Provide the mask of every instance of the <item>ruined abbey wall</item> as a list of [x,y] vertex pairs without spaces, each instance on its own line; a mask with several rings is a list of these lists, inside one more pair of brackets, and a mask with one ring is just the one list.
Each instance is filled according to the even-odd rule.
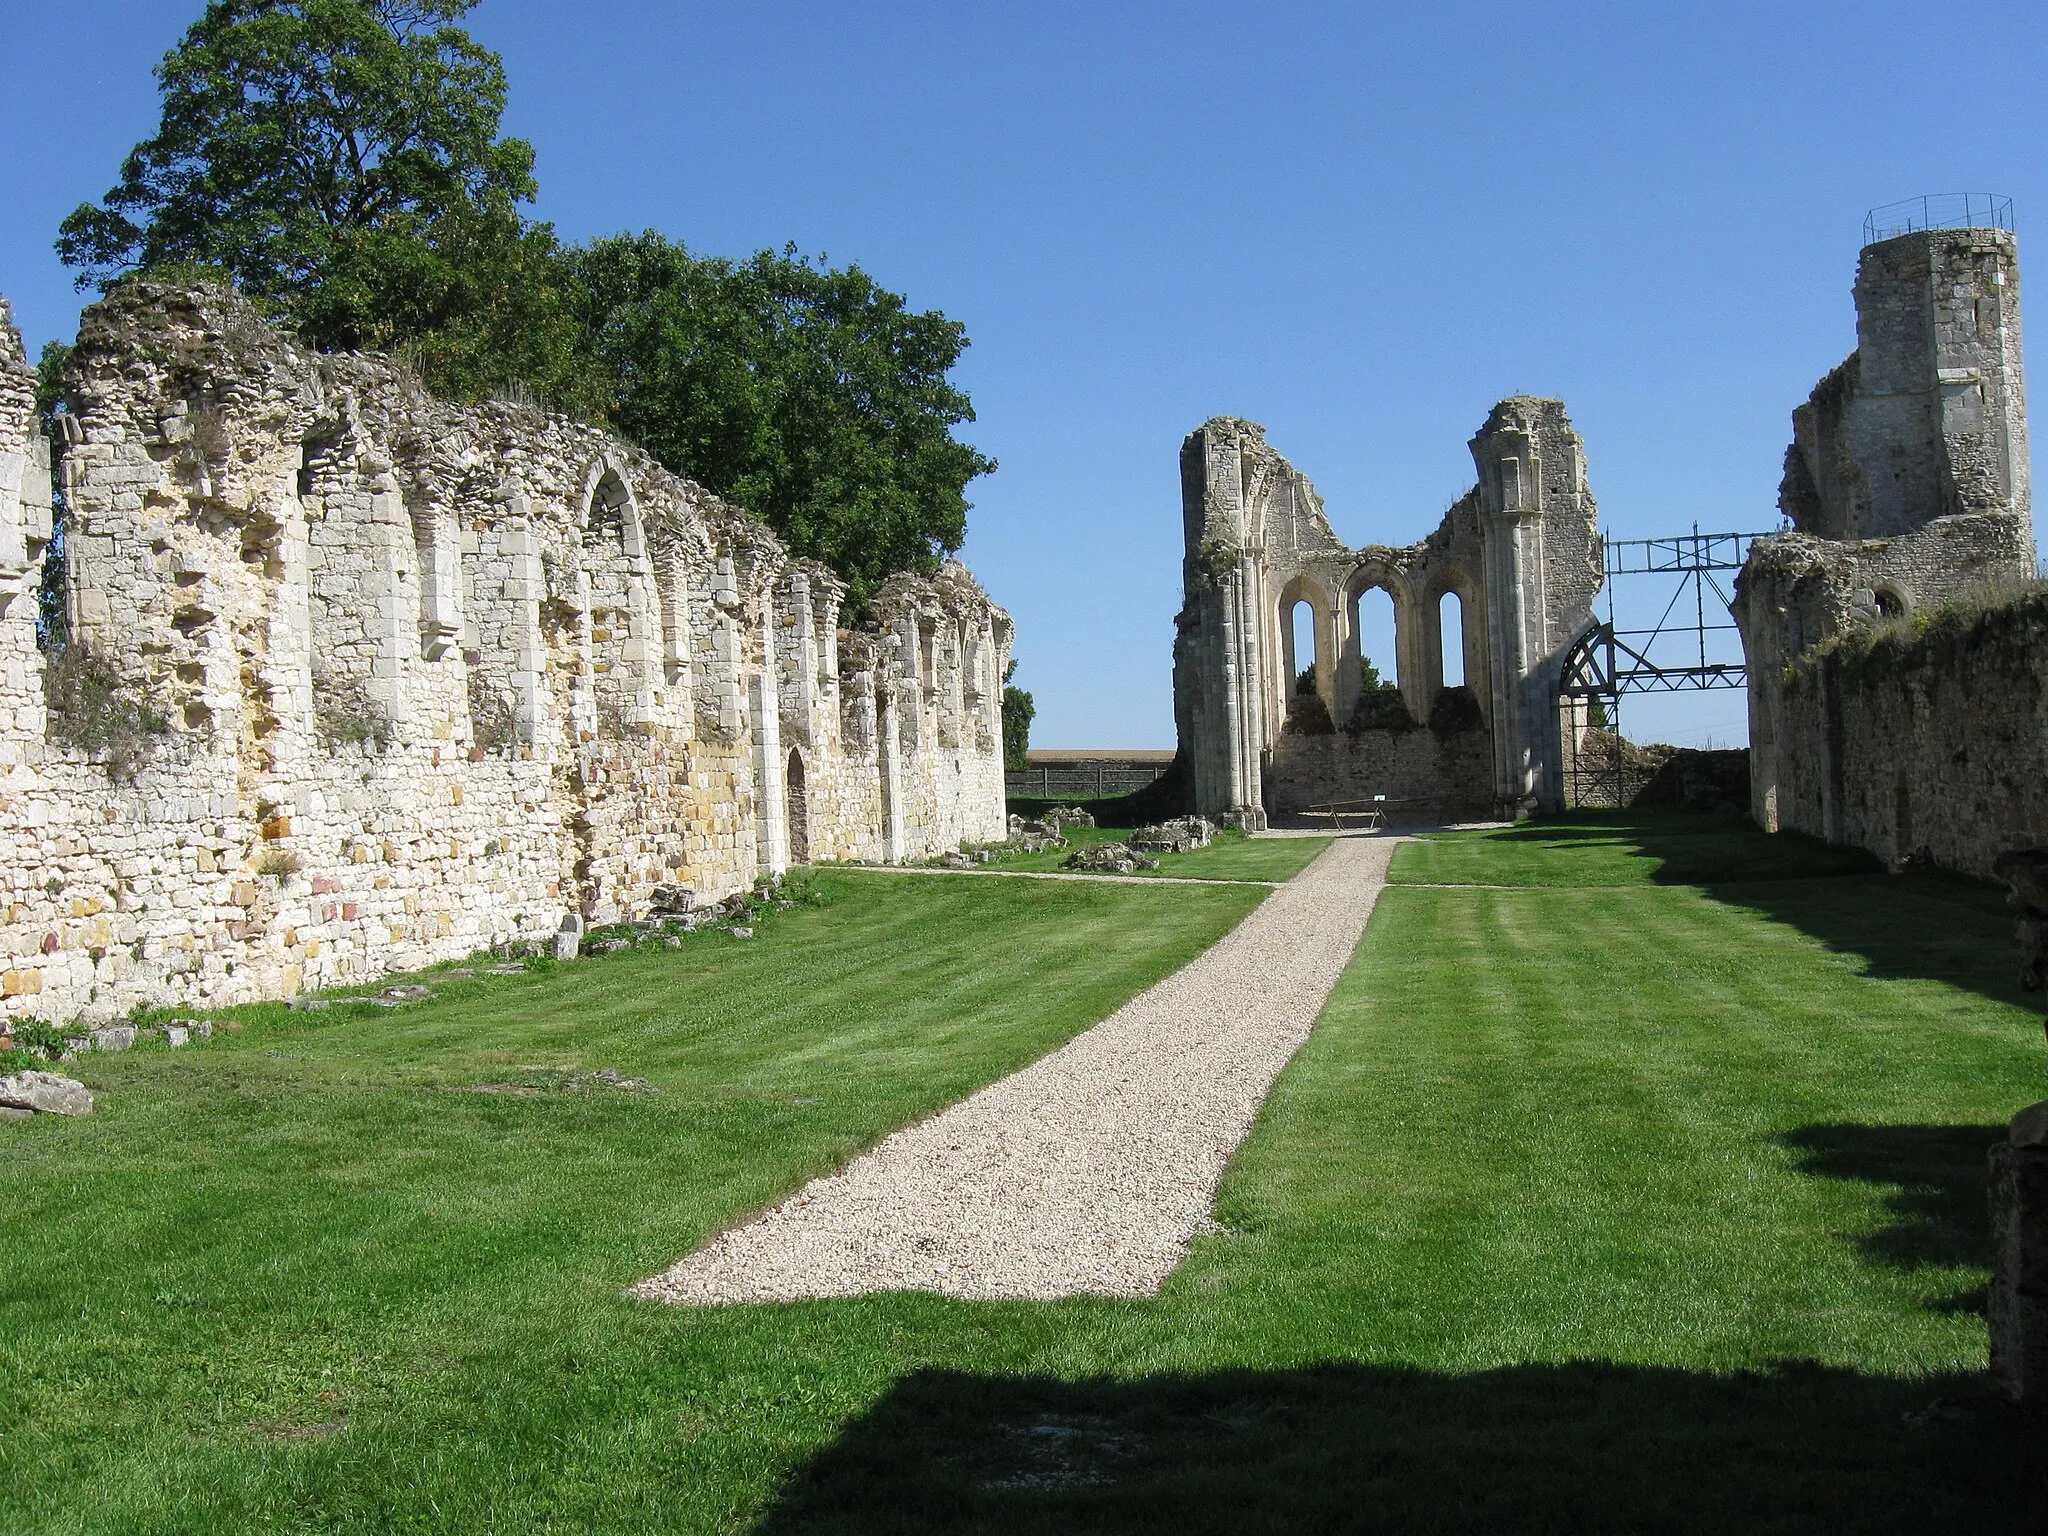
[[[1749,679],[1753,811],[1759,824],[1861,845],[1896,863],[1921,851],[1952,867],[1986,874],[1997,851],[2044,838],[2036,724],[2041,667],[2014,638],[1969,645],[1911,640],[1915,620],[1950,602],[1980,607],[2034,577],[2016,243],[2009,231],[1955,228],[1904,235],[1865,247],[1855,281],[1859,348],[1797,409],[1779,504],[1793,531],[1757,542],[1738,581],[1734,612],[1743,632]],[[1855,656],[1888,656],[1896,665],[1863,665]]]
[[1916,860],[1990,879],[1998,855],[2015,849],[2048,846],[2048,607],[2031,595],[1951,617],[1921,633],[1901,627],[1822,654],[1792,671],[1781,698],[1778,795],[1779,823],[1867,849],[1895,868]]
[[[1518,396],[1498,404],[1470,445],[1479,480],[1426,540],[1404,547],[1347,548],[1337,539],[1309,480],[1267,444],[1262,427],[1232,418],[1213,419],[1188,438],[1182,453],[1185,596],[1175,643],[1175,700],[1181,752],[1188,762],[1197,812],[1251,823],[1315,805],[1385,796],[1398,819],[1445,820],[1563,808],[1567,752],[1579,733],[1557,694],[1565,655],[1594,623],[1590,605],[1601,580],[1597,511],[1587,485],[1583,447],[1560,402]],[[1394,605],[1397,690],[1365,690],[1357,621],[1360,597],[1378,587]],[[1441,619],[1445,593],[1459,596],[1465,685],[1444,688]],[[1303,601],[1315,614],[1314,700],[1297,697],[1294,679],[1312,663],[1295,655],[1290,610]]]
[[[826,568],[791,559],[764,526],[599,430],[515,404],[459,407],[433,399],[392,359],[305,352],[229,293],[128,284],[87,313],[69,370],[55,466],[67,509],[69,651],[48,659],[36,646],[34,585],[51,524],[50,466],[17,333],[0,323],[0,1016],[109,1016],[141,1003],[225,1004],[370,977],[551,933],[569,914],[594,923],[644,915],[658,884],[682,884],[713,900],[800,861],[901,860],[1004,835],[999,699],[1012,626],[960,566],[887,584],[860,629],[842,628],[843,587]],[[89,719],[48,717],[53,692]],[[83,684],[45,671],[91,661]]]

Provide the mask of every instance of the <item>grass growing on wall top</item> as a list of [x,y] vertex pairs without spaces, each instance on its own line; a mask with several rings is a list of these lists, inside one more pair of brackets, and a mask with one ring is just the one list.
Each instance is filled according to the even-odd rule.
[[1786,668],[1787,682],[1800,687],[1817,664],[1836,658],[1851,676],[1892,674],[1924,667],[1940,652],[1971,649],[2007,636],[2034,645],[2048,629],[2048,582],[1994,582],[1902,616],[1859,624],[1824,640]]
[[[2045,1091],[2038,1007],[2015,994],[2008,922],[1993,892],[1963,882],[1857,873],[1800,853],[1762,865],[1738,823],[1589,819],[1411,844],[1379,906],[1353,965],[1224,1180],[1216,1230],[1154,1300],[983,1304],[912,1295],[696,1311],[625,1303],[618,1288],[881,1133],[1032,1057],[1210,939],[1259,897],[1256,889],[820,874],[832,905],[771,915],[753,942],[699,933],[678,953],[624,956],[466,989],[392,1016],[258,1014],[232,1040],[86,1061],[104,1108],[89,1121],[0,1126],[0,1183],[15,1241],[0,1246],[0,1528],[42,1531],[1157,1532],[1449,1531],[1908,1532],[2026,1529],[2040,1506],[2041,1436],[1985,1392],[1983,1151],[2012,1110]],[[560,1074],[605,1065],[649,1079],[653,1093],[562,1089]],[[1699,880],[1671,877],[1682,841]]]

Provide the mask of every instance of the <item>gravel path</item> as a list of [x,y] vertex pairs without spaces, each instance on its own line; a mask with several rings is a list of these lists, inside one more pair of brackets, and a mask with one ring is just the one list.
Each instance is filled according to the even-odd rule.
[[1209,950],[1059,1049],[925,1121],[894,1134],[837,1174],[825,1177],[628,1292],[642,1298],[697,1305],[843,1296],[876,1290],[927,1290],[965,1298],[1051,1299],[1075,1294],[1146,1295],[1155,1292],[1208,1222],[1215,1186],[1275,1076],[1307,1035],[1363,931],[1398,837],[1348,836],[1341,838]]

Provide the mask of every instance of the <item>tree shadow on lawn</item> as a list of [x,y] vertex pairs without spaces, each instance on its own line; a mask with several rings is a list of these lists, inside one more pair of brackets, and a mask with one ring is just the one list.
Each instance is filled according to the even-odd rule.
[[1864,849],[1831,845],[1797,832],[1765,833],[1745,816],[1672,809],[1617,812],[1573,812],[1560,817],[1538,817],[1486,836],[1510,844],[1559,844],[1568,847],[1614,846],[1630,857],[1655,861],[1647,873],[1648,883],[1693,885],[1883,873],[1883,866]]
[[1458,1532],[1946,1532],[2036,1529],[2048,1468],[2041,1423],[2003,1404],[1980,1376],[1885,1378],[1804,1362],[1730,1375],[1592,1361],[1447,1374],[1399,1366],[1324,1363],[1300,1369],[1070,1381],[925,1370],[908,1376],[793,1478],[758,1533],[1058,1532],[1149,1533]]
[[[1801,1157],[1801,1171],[1816,1176],[1856,1180],[1891,1188],[1884,1201],[1889,1223],[1878,1231],[1856,1237],[1856,1244],[1871,1261],[1896,1269],[1957,1266],[1990,1267],[1992,1255],[1987,1198],[1987,1159],[1990,1148],[2005,1138],[2005,1127],[1997,1125],[1861,1124],[1815,1124],[1792,1130],[1784,1139]],[[1932,1310],[1984,1312],[1986,1295],[1981,1287],[1930,1303]]]
[[1862,849],[1835,847],[1793,831],[1767,835],[1744,818],[1677,810],[1573,816],[1558,822],[1533,821],[1496,835],[1506,840],[1618,846],[1631,856],[1655,861],[1648,883],[1693,886],[1709,897],[1796,928],[1837,952],[1859,956],[1875,979],[1937,979],[2039,1016],[2048,1011],[2048,996],[2022,992],[2018,985],[2019,953],[2003,887],[1945,872],[1888,873]]

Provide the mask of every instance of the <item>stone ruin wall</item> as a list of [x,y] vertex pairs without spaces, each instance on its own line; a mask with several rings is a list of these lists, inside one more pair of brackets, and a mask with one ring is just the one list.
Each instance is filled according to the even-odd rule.
[[842,628],[843,585],[824,567],[791,559],[763,525],[597,429],[514,404],[460,407],[434,400],[392,359],[304,352],[231,294],[129,283],[87,313],[68,373],[56,471],[69,516],[66,606],[72,633],[163,726],[133,752],[81,750],[53,738],[34,623],[35,586],[51,523],[50,466],[18,333],[0,322],[0,1016],[109,1017],[143,1004],[225,1005],[355,981],[549,935],[571,914],[593,923],[644,916],[658,883],[681,883],[711,901],[803,860],[899,861],[1005,835],[999,700],[1012,626],[960,565],[887,583],[860,629]]
[[[1428,538],[1412,546],[1348,548],[1335,536],[1311,483],[1267,444],[1262,427],[1232,418],[1214,418],[1189,437],[1182,452],[1185,601],[1176,625],[1175,692],[1179,737],[1198,813],[1255,824],[1318,804],[1386,795],[1397,819],[1442,821],[1563,807],[1569,753],[1584,723],[1560,708],[1557,689],[1566,652],[1594,623],[1590,605],[1602,579],[1597,511],[1587,485],[1583,446],[1558,401],[1517,396],[1497,404],[1470,445],[1479,479]],[[1396,615],[1395,697],[1369,696],[1363,687],[1358,614],[1360,596],[1376,587],[1390,594]],[[1291,608],[1308,601],[1316,625],[1315,709],[1296,706]],[[1458,594],[1463,622],[1464,687],[1444,688],[1440,602],[1447,591]]]
[[[1955,600],[1990,604],[2034,577],[2016,243],[2009,231],[1960,229],[1908,234],[1864,248],[1855,285],[1859,348],[1797,408],[1779,503],[1793,530],[1758,542],[1738,580],[1735,610],[1748,658],[1753,816],[1767,830],[1786,828],[1868,848],[1894,865],[1920,854],[1949,867],[1987,876],[1998,851],[2048,841],[2044,745],[2038,722],[2047,665],[2030,639],[2034,622],[2021,611],[1975,628],[1973,640],[1911,637],[1913,617]],[[1890,630],[1865,659],[1867,641]]]

